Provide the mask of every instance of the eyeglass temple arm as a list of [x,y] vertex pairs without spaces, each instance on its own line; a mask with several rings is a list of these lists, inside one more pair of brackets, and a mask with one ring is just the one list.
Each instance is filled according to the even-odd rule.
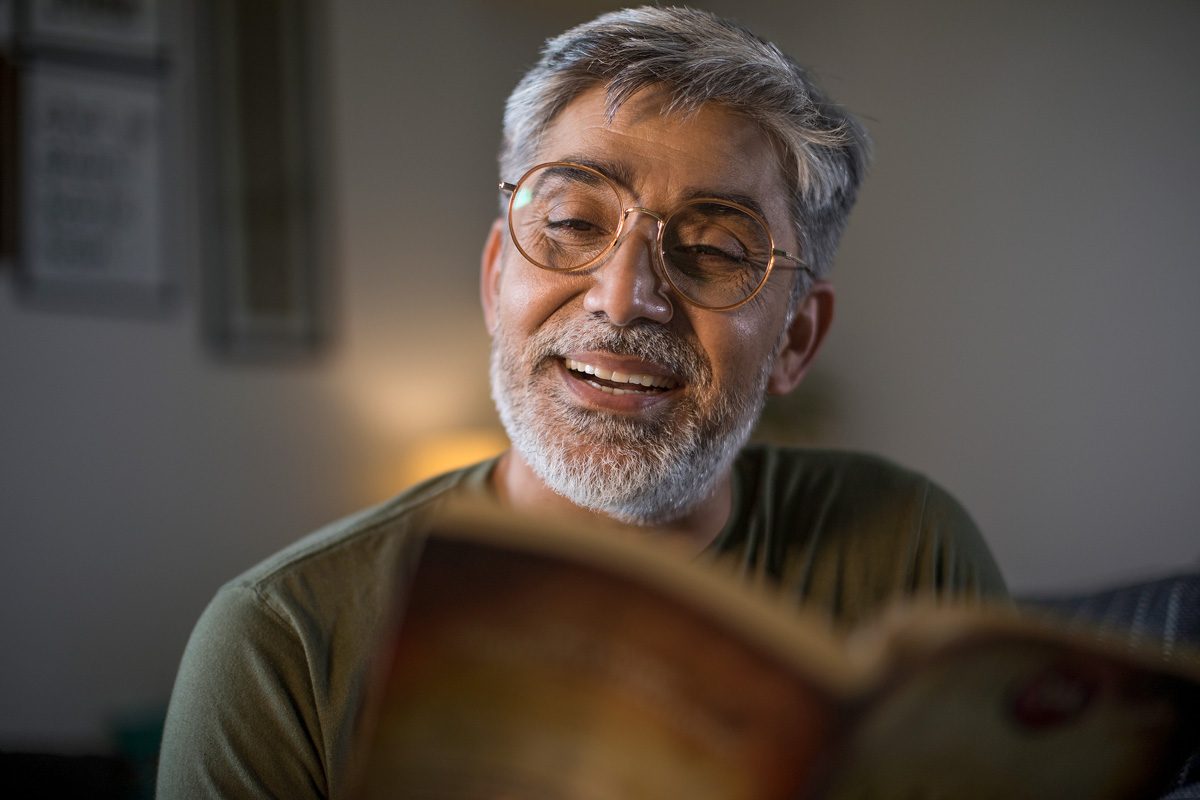
[[503,192],[513,192],[517,188],[515,184],[510,183],[502,181],[498,183],[499,190]]
[[798,257],[776,248],[771,251],[776,259],[785,259],[794,263],[786,264],[776,263],[775,269],[780,269],[801,270],[807,273],[811,277],[815,278],[816,274],[811,267],[804,262]]

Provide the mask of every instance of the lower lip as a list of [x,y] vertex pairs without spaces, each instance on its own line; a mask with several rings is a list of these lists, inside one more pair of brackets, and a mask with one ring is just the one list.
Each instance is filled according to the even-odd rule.
[[678,389],[645,393],[634,391],[619,395],[606,392],[584,379],[579,374],[567,369],[560,360],[557,367],[562,380],[576,398],[580,400],[584,405],[605,410],[629,413],[642,412],[673,398]]

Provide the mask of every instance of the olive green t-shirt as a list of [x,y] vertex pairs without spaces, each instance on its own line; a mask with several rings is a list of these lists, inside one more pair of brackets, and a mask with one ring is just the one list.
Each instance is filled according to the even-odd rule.
[[[170,705],[160,759],[159,798],[224,797],[344,797],[346,786],[340,765],[346,763],[373,644],[379,639],[398,593],[397,579],[411,568],[419,536],[445,502],[469,497],[490,499],[492,460],[429,480],[386,503],[311,534],[221,588],[200,618],[185,651]],[[729,523],[700,558],[716,560],[748,582],[771,584],[803,606],[828,613],[837,623],[848,626],[872,616],[893,598],[922,594],[973,601],[1006,595],[1003,581],[979,532],[959,503],[925,478],[877,458],[856,454],[753,446],[741,453],[733,470],[733,505]]]

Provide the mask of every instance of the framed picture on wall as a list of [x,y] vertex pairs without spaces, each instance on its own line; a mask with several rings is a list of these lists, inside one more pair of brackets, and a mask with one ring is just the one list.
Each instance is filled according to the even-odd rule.
[[34,298],[103,299],[158,303],[168,296],[172,284],[163,258],[162,114],[161,86],[157,76],[87,69],[63,63],[27,61],[22,77],[20,225],[18,275],[23,286]]
[[15,0],[0,0],[0,50],[8,50],[12,41],[15,23]]
[[313,0],[209,0],[198,11],[200,53],[197,59],[202,102],[199,117],[203,122],[201,165],[205,336],[211,348],[223,356],[262,358],[289,357],[314,353],[324,341],[327,303],[327,262],[317,187],[320,158],[319,119],[313,112],[316,87],[313,38],[319,27],[313,24],[319,4]]
[[23,4],[25,46],[39,50],[58,49],[114,54],[124,57],[143,58],[156,56],[161,49],[160,0],[17,0]]
[[0,0],[0,268],[9,267],[15,254],[16,229],[17,177],[18,172],[17,143],[18,139],[14,34],[15,0]]

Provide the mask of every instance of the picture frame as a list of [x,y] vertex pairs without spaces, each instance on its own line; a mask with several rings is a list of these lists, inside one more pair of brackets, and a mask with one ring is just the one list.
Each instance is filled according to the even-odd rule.
[[0,0],[0,51],[10,50],[14,36],[15,28],[15,16],[16,0]]
[[20,176],[17,269],[19,283],[27,298],[111,308],[117,306],[158,309],[172,296],[174,282],[164,253],[163,104],[161,83],[155,71],[97,70],[75,64],[34,58],[24,63],[21,78],[20,150],[22,167]]
[[16,0],[21,4],[23,46],[40,51],[68,51],[114,55],[124,58],[158,58],[162,50],[161,11],[159,0],[38,0]]
[[202,246],[203,297],[205,338],[211,350],[224,357],[273,359],[312,355],[327,340],[327,263],[322,210],[318,203],[321,157],[320,123],[314,113],[315,76],[314,18],[321,5],[315,0],[211,0],[198,9],[199,118],[208,124],[200,136],[201,224],[206,233]]
[[17,77],[15,53],[15,0],[0,0],[0,270],[6,271],[11,268],[16,251],[16,231],[19,163],[17,153],[18,146],[17,103]]

